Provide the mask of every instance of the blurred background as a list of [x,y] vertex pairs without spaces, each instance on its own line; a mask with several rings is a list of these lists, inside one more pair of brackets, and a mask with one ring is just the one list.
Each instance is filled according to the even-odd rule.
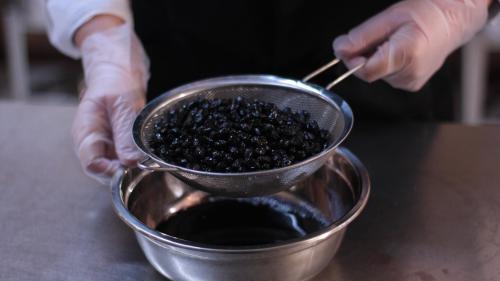
[[[0,100],[16,100],[22,102],[58,104],[77,104],[78,91],[83,77],[80,62],[69,58],[61,54],[51,46],[46,36],[45,27],[46,18],[43,0],[0,0],[1,19],[0,24]],[[500,20],[497,16],[486,28],[465,46],[450,56],[447,63],[452,70],[455,82],[453,97],[454,111],[452,121],[472,124],[493,123],[500,124]]]

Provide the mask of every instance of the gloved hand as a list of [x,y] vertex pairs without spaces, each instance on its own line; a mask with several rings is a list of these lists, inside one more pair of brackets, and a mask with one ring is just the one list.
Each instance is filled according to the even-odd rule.
[[342,59],[349,69],[366,62],[366,65],[355,73],[360,78],[369,82],[382,79],[397,88],[413,91],[419,90],[425,83],[442,65],[446,57],[454,50],[467,41],[478,31],[482,28],[487,19],[488,0],[406,0],[392,6],[353,29],[346,35],[342,35],[334,41],[333,46],[336,56]]
[[149,62],[140,42],[129,24],[124,24],[88,36],[82,43],[81,48],[85,77],[86,88],[80,102],[73,125],[72,133],[74,142],[74,147],[84,170],[87,174],[104,184],[109,184],[110,178],[121,165],[134,165],[141,155],[134,143],[132,137],[132,125],[137,113],[145,105],[145,93],[148,76]]

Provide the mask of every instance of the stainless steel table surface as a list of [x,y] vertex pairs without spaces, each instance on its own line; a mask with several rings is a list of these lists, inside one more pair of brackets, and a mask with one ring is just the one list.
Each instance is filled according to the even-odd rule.
[[[347,146],[366,164],[373,181],[372,195],[364,212],[350,227],[340,251],[327,268],[313,281],[340,280],[414,280],[418,281],[451,280],[455,281],[500,280],[500,126],[469,127],[449,124],[378,124],[356,124]],[[164,280],[146,261],[131,231],[113,213],[109,191],[86,177],[82,172],[72,150],[69,131],[75,108],[71,106],[26,105],[0,101],[0,280]]]

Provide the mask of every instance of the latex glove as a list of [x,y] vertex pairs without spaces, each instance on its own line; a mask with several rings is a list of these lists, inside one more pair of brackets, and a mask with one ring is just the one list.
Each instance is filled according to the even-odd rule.
[[342,59],[347,66],[351,68],[366,62],[365,66],[355,74],[362,79],[369,82],[382,79],[397,88],[413,91],[419,90],[425,83],[442,65],[446,57],[454,50],[467,41],[478,31],[482,28],[487,19],[488,0],[406,0],[392,6],[353,29],[346,35],[342,35],[334,41],[333,46],[336,56]]
[[83,168],[86,173],[104,184],[109,184],[112,175],[123,165],[127,166],[134,165],[141,156],[132,139],[132,125],[137,113],[145,105],[145,93],[148,76],[149,62],[143,49],[131,26],[128,24],[124,24],[89,36],[83,41],[81,48],[85,75],[86,89],[79,105],[73,125],[72,133],[76,152]]

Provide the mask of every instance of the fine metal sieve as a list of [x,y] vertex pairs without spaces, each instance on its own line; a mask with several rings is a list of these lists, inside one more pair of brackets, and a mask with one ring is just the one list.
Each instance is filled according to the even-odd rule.
[[[165,93],[148,103],[136,118],[133,127],[133,138],[140,150],[146,154],[146,158],[138,164],[141,169],[169,172],[191,186],[210,193],[233,197],[246,197],[267,195],[282,191],[296,184],[311,175],[321,167],[333,153],[335,148],[346,138],[352,128],[353,120],[353,115],[350,107],[343,99],[328,90],[362,66],[355,67],[328,85],[327,89],[305,82],[340,61],[336,59],[305,77],[303,81],[294,80],[268,75],[249,75],[227,76],[203,80],[187,84],[171,90]],[[294,111],[307,110],[311,115],[311,119],[316,120],[320,128],[329,132],[328,146],[320,153],[312,156],[302,161],[286,167],[267,170],[237,173],[227,173],[209,172],[190,169],[164,161],[152,152],[149,141],[153,134],[154,124],[164,113],[181,105],[200,98],[213,99],[217,98],[224,99],[232,98],[237,96],[273,103],[280,108],[290,107]]]

